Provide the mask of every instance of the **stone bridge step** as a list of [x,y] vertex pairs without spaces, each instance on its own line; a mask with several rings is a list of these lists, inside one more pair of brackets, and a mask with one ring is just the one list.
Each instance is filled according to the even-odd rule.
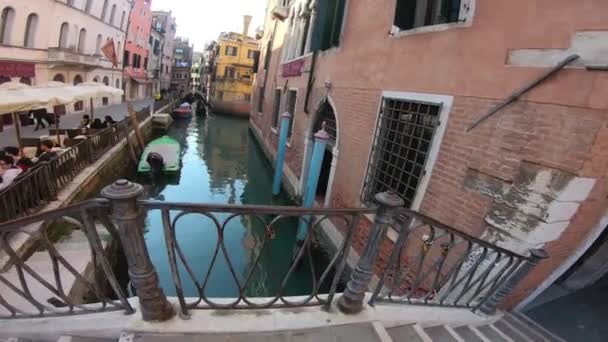
[[332,326],[323,326],[308,329],[267,332],[215,333],[176,333],[168,334],[128,332],[123,332],[119,338],[94,338],[65,336],[57,340],[0,339],[0,342],[108,342],[167,342],[171,341],[190,342],[257,342],[398,342],[565,342],[564,340],[548,331],[525,316],[520,314],[503,314],[505,315],[487,319],[474,324],[445,325],[429,322],[418,324],[417,323],[386,327],[380,322],[366,322]]
[[125,334],[121,337],[120,342],[167,342],[171,341],[190,342],[296,342],[351,342],[355,341],[378,342],[391,342],[390,338],[380,336],[374,325],[370,323],[355,324],[339,326],[323,327],[312,329],[291,331],[260,333],[224,334],[176,335],[130,334]]

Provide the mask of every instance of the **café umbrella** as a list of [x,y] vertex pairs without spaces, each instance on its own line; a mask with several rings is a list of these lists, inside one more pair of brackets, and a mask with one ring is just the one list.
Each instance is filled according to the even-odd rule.
[[17,112],[24,112],[37,109],[62,105],[67,105],[93,98],[115,96],[124,94],[122,90],[109,87],[102,84],[86,82],[76,86],[71,86],[61,82],[50,82],[42,86],[30,86],[15,82],[9,82],[0,85],[0,113],[12,113],[19,149],[22,150],[20,126],[19,121],[17,116]]

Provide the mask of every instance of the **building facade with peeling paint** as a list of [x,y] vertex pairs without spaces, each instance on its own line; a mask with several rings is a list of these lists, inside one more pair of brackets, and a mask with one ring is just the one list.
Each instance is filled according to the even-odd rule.
[[[286,156],[285,185],[295,196],[303,196],[315,133],[324,125],[331,138],[326,150],[316,199],[319,206],[369,206],[374,193],[387,190],[398,191],[408,207],[453,227],[517,253],[527,254],[531,248],[543,248],[550,254],[516,290],[508,302],[510,307],[526,306],[552,285],[571,291],[582,289],[602,278],[607,270],[595,265],[608,265],[608,253],[595,253],[608,248],[605,231],[608,224],[608,98],[605,93],[608,86],[608,30],[604,13],[608,13],[608,3],[602,0],[574,1],[523,1],[494,2],[481,0],[440,1],[405,1],[299,0],[291,1],[268,1],[259,65],[252,96],[250,127],[273,159],[276,155],[281,114],[287,110],[294,115]],[[380,254],[379,271],[387,258],[397,233],[391,230]],[[370,222],[366,221],[355,238],[356,251],[362,252]],[[516,100],[482,121],[482,117],[511,97]],[[567,64],[542,81],[542,76],[566,59]],[[519,97],[513,95],[536,81],[540,82]]]

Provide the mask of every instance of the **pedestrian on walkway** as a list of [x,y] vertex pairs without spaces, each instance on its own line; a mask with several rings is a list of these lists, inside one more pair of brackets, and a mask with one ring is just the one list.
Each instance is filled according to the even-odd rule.
[[1,190],[9,186],[19,175],[22,171],[18,168],[14,166],[14,160],[11,156],[5,155],[0,158],[0,179],[1,177],[0,190]]
[[[43,122],[43,120],[46,120],[47,116],[46,109],[42,108],[43,109],[38,109],[31,111],[31,115],[32,115],[36,125],[34,129],[34,131],[36,131],[42,126],[43,129],[47,128],[46,127]],[[47,120],[47,125],[49,124]]]

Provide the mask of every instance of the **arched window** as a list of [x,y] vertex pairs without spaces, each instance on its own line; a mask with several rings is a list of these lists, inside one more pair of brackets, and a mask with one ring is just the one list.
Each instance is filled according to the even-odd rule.
[[124,10],[122,13],[120,25],[120,29],[123,30],[124,28],[124,24],[126,13]]
[[61,26],[60,32],[59,43],[59,47],[62,48],[67,48],[68,46],[69,25],[67,22],[63,22]]
[[92,12],[91,11],[92,4],[93,0],[86,0],[85,8],[85,12],[88,13]]
[[27,77],[21,77],[19,81],[19,82],[23,84],[30,85],[31,87],[32,83],[32,82],[31,78]]
[[33,13],[28,16],[26,23],[25,35],[24,40],[24,47],[27,47],[31,48],[35,47],[35,37],[37,29],[38,22],[38,18],[37,14]]
[[101,49],[102,41],[103,39],[101,34],[100,33],[97,37],[96,43],[96,47],[95,54],[97,55],[101,55]]
[[86,42],[86,29],[82,28],[80,31],[79,35],[78,44],[78,52],[82,54],[86,53],[85,52]]
[[106,75],[103,79],[103,81],[104,85],[109,86],[109,79]]
[[106,21],[105,20],[107,13],[108,4],[108,0],[104,0],[103,7],[102,6],[101,20],[104,21]]
[[11,7],[5,7],[2,12],[0,19],[0,44],[11,44],[12,37],[11,37],[14,24],[15,16],[15,10]]
[[117,56],[121,56],[121,44],[120,40],[117,44],[116,55]]
[[53,79],[53,81],[58,82],[66,83],[65,82],[65,76],[64,78],[63,74],[56,74]]
[[95,76],[93,80],[94,81],[92,82],[99,83],[99,77],[97,76]]
[[119,90],[120,86],[120,81],[118,78],[116,81],[116,88],[118,88]]
[[114,25],[115,16],[116,8],[116,4],[112,5],[110,14],[109,23],[112,25]]
[[77,75],[74,77],[74,81],[73,84],[75,85],[79,85],[77,84],[83,83],[83,80],[81,75]]

